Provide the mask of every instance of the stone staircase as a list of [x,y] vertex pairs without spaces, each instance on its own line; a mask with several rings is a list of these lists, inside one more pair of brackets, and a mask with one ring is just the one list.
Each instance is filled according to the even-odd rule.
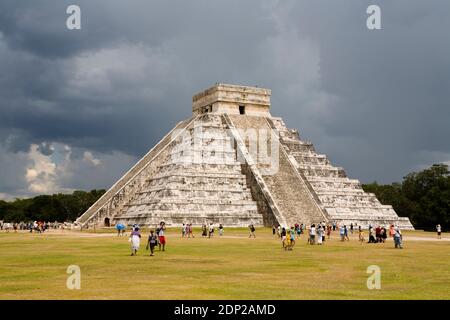
[[396,213],[390,205],[382,205],[378,200],[374,194],[364,192],[358,180],[348,178],[343,168],[333,166],[326,156],[316,152],[314,147],[311,142],[301,140],[297,130],[287,129],[281,118],[267,118],[272,127],[279,132],[280,140],[286,151],[290,156],[297,170],[305,179],[311,188],[311,192],[314,193],[329,219],[335,221],[346,224],[355,223],[362,226],[384,224],[382,225],[397,224],[404,229],[413,229],[413,227],[407,218],[398,217]]
[[[272,154],[274,160],[277,160],[271,165],[275,167],[265,173],[260,174],[262,178],[269,202],[273,203],[276,209],[278,217],[277,220],[281,225],[292,226],[296,223],[310,223],[323,221],[327,219],[322,210],[308,189],[300,174],[296,171],[282,145],[278,143],[278,135],[272,135],[276,149],[276,154]],[[265,117],[234,115],[227,115],[231,121],[231,125],[238,129],[246,130],[251,132],[252,128],[255,132],[273,132]],[[252,155],[253,160],[255,161],[257,170],[264,172],[267,166],[258,164],[257,155]],[[258,149],[265,146],[266,142],[258,140]],[[250,145],[246,144],[244,148],[248,149]],[[265,133],[264,136],[271,136],[270,134]],[[244,136],[239,138],[246,140]],[[246,153],[251,153],[247,149]]]

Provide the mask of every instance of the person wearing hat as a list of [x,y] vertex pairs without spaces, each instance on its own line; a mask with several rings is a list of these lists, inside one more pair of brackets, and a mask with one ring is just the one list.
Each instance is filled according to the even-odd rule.
[[402,242],[402,235],[401,231],[398,226],[395,226],[394,231],[394,238],[395,248],[398,248],[403,249]]
[[150,234],[148,240],[146,250],[150,249],[150,256],[154,256],[154,249],[158,241],[156,236],[153,230],[150,230]]
[[130,236],[131,248],[131,252],[132,250],[131,256],[137,255],[137,251],[139,250],[140,245],[140,241],[141,235],[139,231],[139,227],[135,226],[137,227],[134,227],[132,232]]

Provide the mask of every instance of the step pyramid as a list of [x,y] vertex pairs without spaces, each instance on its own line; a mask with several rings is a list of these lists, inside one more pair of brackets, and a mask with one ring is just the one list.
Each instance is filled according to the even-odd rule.
[[348,178],[343,168],[333,166],[325,155],[317,153],[312,143],[302,140],[297,130],[287,128],[281,118],[273,117],[269,112],[271,91],[267,89],[224,84],[217,84],[193,97],[193,116],[179,123],[75,222],[80,226],[99,225],[108,226],[116,223],[154,225],[163,220],[167,225],[178,226],[188,222],[197,225],[205,223],[222,224],[226,226],[247,226],[251,224],[259,226],[283,225],[290,226],[296,223],[316,223],[324,221],[366,226],[395,224],[405,229],[414,229],[408,218],[398,217],[391,206],[381,204],[374,194],[364,192],[358,180]]

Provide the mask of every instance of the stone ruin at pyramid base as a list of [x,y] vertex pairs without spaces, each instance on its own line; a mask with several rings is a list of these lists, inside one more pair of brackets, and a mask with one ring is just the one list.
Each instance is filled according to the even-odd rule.
[[312,143],[301,139],[297,130],[288,129],[281,118],[270,116],[270,90],[261,88],[222,84],[218,84],[194,96],[192,117],[179,123],[77,220],[76,224],[82,227],[97,226],[111,226],[118,223],[148,225],[153,226],[163,221],[170,226],[180,226],[184,223],[199,225],[205,223],[222,224],[227,227],[280,225],[292,226],[296,223],[312,224],[324,221],[358,225],[396,225],[404,229],[414,229],[408,218],[398,217],[391,206],[381,204],[374,194],[364,192],[358,180],[348,178],[343,169],[332,165],[325,155],[317,153]]

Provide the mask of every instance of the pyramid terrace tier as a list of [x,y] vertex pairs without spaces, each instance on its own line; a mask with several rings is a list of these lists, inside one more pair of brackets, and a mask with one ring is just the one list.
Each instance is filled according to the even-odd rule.
[[256,210],[256,204],[250,199],[245,200],[221,198],[223,199],[201,197],[185,198],[166,197],[160,198],[149,198],[144,196],[135,200],[125,206],[129,208],[127,211],[132,212],[138,208],[144,209],[144,207],[149,210],[179,210],[183,211],[196,210],[202,209],[207,210],[234,210],[234,209],[243,211],[250,210]]
[[294,156],[294,157],[300,164],[305,165],[322,165],[326,166],[331,164],[326,155],[323,155],[309,152],[307,153],[293,152],[289,153]]
[[206,163],[175,163],[169,162],[159,166],[159,173],[154,177],[158,177],[160,175],[164,175],[169,172],[176,172],[181,170],[181,172],[189,174],[191,173],[206,174],[241,174],[241,166],[239,163],[235,162],[227,164],[219,163],[214,163],[210,164]]
[[299,163],[298,168],[300,170],[307,176],[331,177],[344,178],[346,177],[346,174],[343,168],[339,167],[334,167],[330,165],[308,165],[300,164]]
[[147,180],[147,187],[158,186],[163,186],[167,183],[174,183],[193,186],[198,185],[204,185],[219,184],[226,180],[230,184],[241,184],[245,185],[245,176],[239,173],[235,172],[225,173],[215,172],[172,172],[168,171],[168,172],[159,173],[153,177]]
[[350,179],[346,177],[345,178],[339,177],[330,177],[308,176],[308,180],[313,187],[318,190],[322,189],[331,190],[343,189],[348,190],[357,190],[355,189],[363,190],[360,181],[356,179]]
[[353,195],[349,195],[335,194],[330,193],[326,194],[318,194],[319,198],[323,204],[336,204],[334,205],[344,204],[348,206],[356,206],[360,205],[369,206],[379,205],[380,203],[376,197],[372,194],[366,194],[364,193],[356,195],[352,194]]
[[264,224],[262,215],[256,212],[215,211],[211,212],[201,211],[191,211],[187,212],[177,211],[155,211],[119,216],[114,219],[116,223],[132,224],[137,223],[141,225],[155,226],[164,220],[168,226],[180,226],[186,223],[191,223],[195,226],[199,226],[205,223],[214,223],[216,227],[221,223],[225,226],[242,227],[247,227],[249,224],[260,225]]
[[229,199],[234,201],[247,200],[252,200],[250,191],[246,192],[247,188],[242,188],[238,189],[239,186],[228,185],[224,186],[215,186],[211,185],[194,188],[191,186],[170,184],[165,187],[161,186],[157,188],[155,187],[140,192],[138,198],[132,203],[144,202],[148,199],[178,199],[176,198],[185,199],[204,199],[205,203],[215,201]]

